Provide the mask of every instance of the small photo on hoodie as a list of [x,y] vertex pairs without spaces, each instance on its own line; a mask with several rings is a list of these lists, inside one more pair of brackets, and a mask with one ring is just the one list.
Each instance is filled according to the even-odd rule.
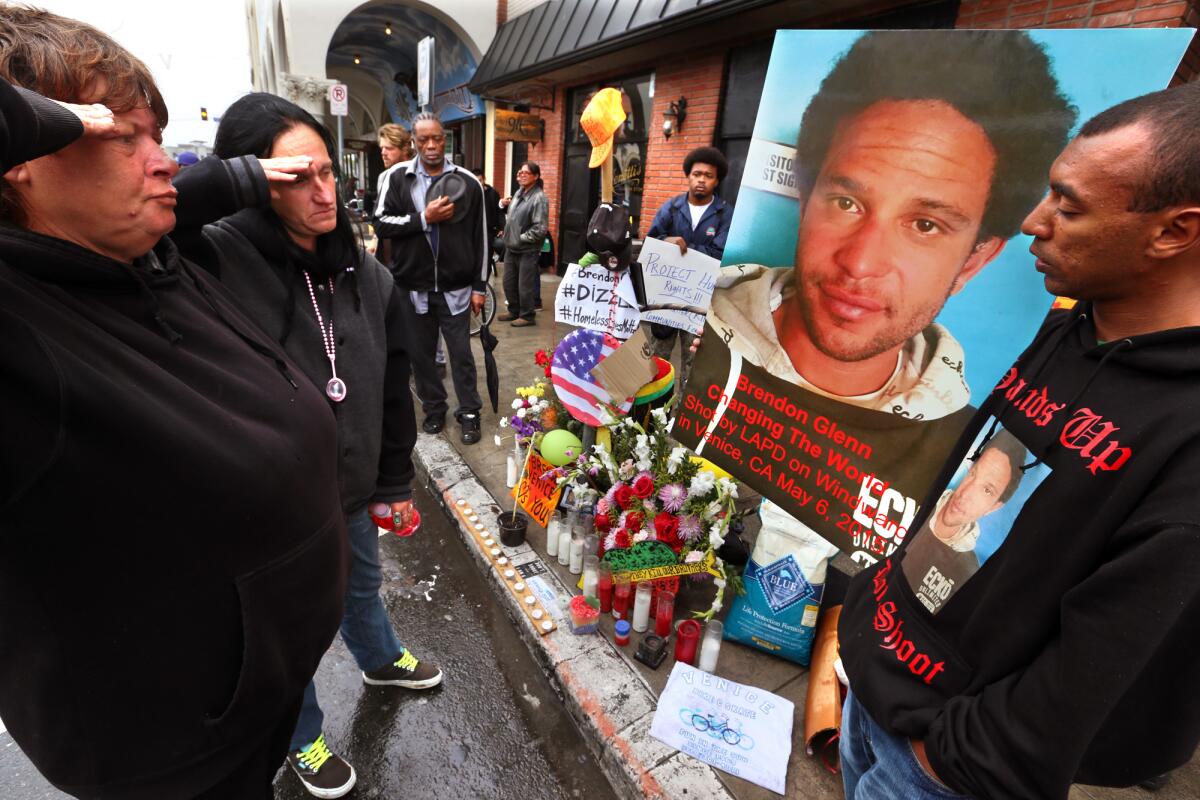
[[1025,446],[1007,430],[989,423],[984,427],[923,525],[910,539],[902,565],[910,587],[927,611],[936,614],[1003,543],[1023,505],[1050,472],[1049,467],[1036,461]]

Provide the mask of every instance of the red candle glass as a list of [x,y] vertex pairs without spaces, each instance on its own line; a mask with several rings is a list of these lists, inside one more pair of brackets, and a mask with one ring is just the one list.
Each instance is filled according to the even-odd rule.
[[658,636],[666,638],[670,635],[674,614],[675,593],[665,590],[661,590],[656,594],[655,607],[655,631]]
[[613,580],[611,568],[608,562],[601,560],[598,566],[597,594],[600,602],[600,609],[602,613],[608,613],[612,611],[613,589]]
[[695,658],[697,646],[701,632],[701,625],[695,620],[690,619],[681,621],[676,628],[676,634],[677,638],[675,650],[675,660],[692,666]]
[[628,618],[630,599],[632,592],[632,586],[627,575],[614,576],[613,585],[613,591],[612,612],[614,617],[618,619]]

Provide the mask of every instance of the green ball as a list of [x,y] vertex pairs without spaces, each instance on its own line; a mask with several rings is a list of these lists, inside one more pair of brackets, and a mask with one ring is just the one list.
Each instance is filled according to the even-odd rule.
[[582,451],[582,443],[579,438],[566,429],[556,429],[546,433],[542,438],[540,448],[542,458],[550,464],[557,467],[562,466],[572,461],[579,456]]

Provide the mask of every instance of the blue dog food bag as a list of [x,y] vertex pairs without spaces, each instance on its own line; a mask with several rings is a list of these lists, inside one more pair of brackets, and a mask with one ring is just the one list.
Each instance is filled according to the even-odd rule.
[[803,665],[809,664],[828,563],[839,550],[768,500],[760,508],[762,526],[743,576],[745,594],[735,597],[724,627],[724,638],[754,647]]

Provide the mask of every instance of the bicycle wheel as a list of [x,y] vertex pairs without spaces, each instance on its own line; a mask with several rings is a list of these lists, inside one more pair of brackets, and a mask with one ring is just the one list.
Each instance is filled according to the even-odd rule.
[[494,319],[496,312],[497,300],[495,291],[490,283],[485,286],[485,300],[483,308],[479,315],[471,315],[470,320],[470,335],[476,337],[484,324],[490,324]]
[[701,732],[709,730],[710,724],[706,717],[699,714],[693,714],[691,721],[692,727]]
[[722,740],[731,745],[737,745],[742,737],[740,733],[727,727],[721,731]]

